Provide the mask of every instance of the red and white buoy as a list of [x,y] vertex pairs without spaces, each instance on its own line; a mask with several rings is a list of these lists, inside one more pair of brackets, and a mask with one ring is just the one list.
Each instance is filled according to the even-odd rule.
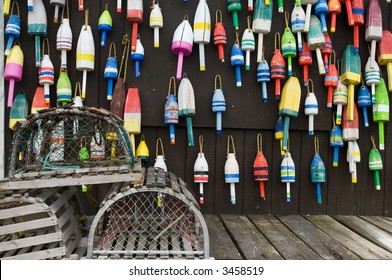
[[268,179],[268,164],[262,150],[262,136],[260,132],[257,136],[257,153],[253,164],[254,180],[258,182],[259,182],[260,196],[264,201],[265,199],[265,191],[264,182],[269,180]]
[[[225,180],[225,182],[230,184],[230,200],[232,205],[235,205],[236,203],[235,183],[239,183],[240,176],[239,171],[239,167],[238,163],[236,159],[236,155],[234,141],[233,137],[230,135],[228,136],[227,149],[227,157],[224,168]],[[230,151],[230,141],[231,139],[233,152],[231,154]]]
[[50,4],[55,6],[54,17],[54,23],[58,23],[58,19],[59,9],[60,7],[64,7],[65,5],[66,0],[50,0]]
[[203,188],[204,183],[208,183],[209,175],[208,177],[209,168],[208,163],[203,152],[203,135],[199,135],[199,143],[200,151],[197,156],[197,158],[194,164],[194,181],[195,183],[199,183],[199,185],[200,201],[199,199],[200,204],[204,204],[204,186]]
[[143,23],[143,1],[141,0],[127,0],[127,18],[132,24],[131,50],[136,52],[136,42],[138,34],[138,25],[142,23]]
[[[49,87],[54,84],[54,68],[53,64],[50,59],[49,45],[49,41],[48,38],[45,38],[42,50],[42,55],[41,66],[38,71],[39,75],[39,84],[44,86],[44,91],[45,101],[46,103],[50,103],[50,91]],[[47,50],[48,54],[45,54],[45,44],[46,42]]]
[[57,32],[56,43],[56,49],[61,52],[61,69],[62,71],[66,69],[67,69],[67,51],[71,51],[72,47],[72,42],[73,36],[69,20],[69,13],[68,4],[66,4],[67,14],[67,18],[62,17],[62,21],[60,26]]
[[82,92],[82,99],[85,99],[86,95],[87,71],[93,71],[94,69],[95,55],[95,51],[94,40],[91,28],[88,24],[89,12],[86,8],[85,15],[85,23],[82,27],[80,33],[77,45],[76,56],[76,69],[79,71],[83,71]]

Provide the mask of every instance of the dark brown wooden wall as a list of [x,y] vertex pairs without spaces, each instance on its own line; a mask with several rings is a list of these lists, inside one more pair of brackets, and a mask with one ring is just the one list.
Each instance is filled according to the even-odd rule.
[[[340,151],[339,168],[332,167],[333,150],[329,146],[329,131],[332,125],[332,114],[337,108],[330,109],[326,107],[326,89],[323,85],[323,78],[318,75],[316,63],[308,70],[314,82],[319,105],[319,114],[315,119],[315,133],[320,139],[320,152],[327,168],[327,183],[322,185],[323,205],[317,205],[315,186],[311,184],[309,167],[313,154],[313,138],[307,134],[308,121],[303,112],[303,104],[306,94],[306,88],[302,86],[302,99],[299,117],[292,120],[290,128],[291,152],[296,165],[297,180],[292,186],[292,201],[287,204],[285,196],[285,185],[280,182],[280,165],[281,161],[278,142],[274,138],[274,128],[278,113],[278,102],[274,97],[274,84],[268,83],[269,103],[263,104],[261,94],[261,86],[256,81],[256,52],[251,53],[251,71],[242,71],[243,87],[235,88],[234,70],[230,65],[230,51],[235,39],[231,16],[227,11],[225,0],[210,1],[208,3],[211,13],[213,26],[215,22],[215,11],[221,8],[228,39],[228,43],[225,49],[225,63],[220,64],[217,58],[217,48],[211,43],[206,46],[206,72],[200,72],[198,62],[198,46],[194,45],[193,55],[184,59],[184,69],[192,83],[195,91],[197,115],[193,118],[195,141],[200,134],[204,134],[204,151],[210,167],[210,181],[205,187],[205,203],[202,207],[203,213],[345,214],[374,215],[392,215],[392,175],[392,150],[391,122],[386,125],[386,150],[381,152],[385,168],[381,173],[382,191],[374,191],[373,175],[368,169],[368,154],[371,148],[370,135],[378,135],[377,125],[372,122],[370,128],[365,128],[360,114],[360,138],[358,142],[361,149],[362,160],[358,167],[358,184],[352,184],[345,157],[346,149]],[[160,49],[153,49],[153,32],[148,25],[151,1],[144,1],[144,22],[140,27],[140,36],[145,49],[145,61],[141,67],[141,78],[135,78],[134,65],[129,61],[127,72],[128,85],[139,87],[142,104],[142,129],[150,150],[150,165],[154,163],[156,138],[161,137],[164,143],[167,167],[175,174],[185,179],[194,191],[198,193],[198,186],[193,183],[193,166],[199,147],[187,147],[185,120],[176,129],[176,145],[169,145],[169,129],[163,125],[163,110],[170,77],[175,75],[177,58],[171,51],[171,41],[175,29],[187,13],[192,25],[198,1],[194,0],[184,3],[179,0],[161,0],[161,6],[164,17],[164,27],[160,32]],[[113,30],[108,37],[108,44],[116,42],[118,59],[122,51],[121,38],[125,33],[131,36],[131,27],[126,18],[126,1],[123,1],[123,10],[121,14],[116,13],[115,1],[84,0],[85,5],[90,11],[89,23],[92,27],[96,45],[95,71],[88,74],[87,97],[84,105],[109,108],[109,103],[106,99],[106,80],[102,77],[109,48],[99,48],[98,19],[107,1],[113,20]],[[31,103],[38,80],[38,75],[34,65],[34,40],[27,32],[27,8],[23,1],[20,5],[22,22],[21,45],[25,55],[24,74],[23,81],[17,84],[15,91],[24,90]],[[224,166],[226,154],[227,135],[233,135],[241,174],[240,183],[236,185],[237,205],[230,205],[228,185],[224,183]],[[266,184],[266,200],[261,202],[258,197],[258,184],[253,181],[252,165],[256,151],[256,133],[262,133],[264,153],[269,163],[270,180]],[[211,111],[211,101],[214,88],[214,77],[217,73],[221,75],[228,109],[223,116],[223,135],[215,135],[215,116]],[[82,73],[75,69],[76,44],[81,27],[84,23],[84,14],[77,9],[77,2],[73,0],[70,4],[71,22],[74,38],[72,52],[68,54],[69,74],[72,84],[82,79]],[[340,57],[346,44],[352,43],[352,29],[348,27],[344,4],[337,20],[337,32],[330,35],[336,54]],[[44,1],[47,10],[49,26],[48,31],[51,57],[58,75],[60,56],[55,47],[56,34],[59,25],[52,23],[54,7],[49,5],[49,1]],[[264,37],[266,59],[270,62],[274,49],[273,34],[284,30],[284,15],[278,13],[275,5],[271,33]],[[391,6],[384,0],[379,0],[382,9],[384,29],[391,29]],[[368,55],[368,50],[364,37],[364,27],[360,27],[361,62],[364,68]],[[246,26],[246,17],[251,14],[246,11],[246,1],[242,1],[243,8],[240,14],[240,39]],[[294,71],[302,82],[302,72],[296,58],[293,63]],[[101,200],[107,188],[96,188],[96,194]],[[284,2],[286,8],[291,13],[295,0]],[[6,136],[6,149],[10,148],[11,131]],[[50,89],[55,102],[55,86]],[[382,67],[384,77],[386,77],[385,67]]]

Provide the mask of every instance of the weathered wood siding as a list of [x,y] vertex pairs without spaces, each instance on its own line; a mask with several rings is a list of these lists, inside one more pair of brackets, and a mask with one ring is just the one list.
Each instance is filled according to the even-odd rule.
[[[320,152],[327,168],[327,183],[322,185],[323,195],[323,205],[317,205],[315,186],[311,184],[309,167],[313,154],[313,137],[309,136],[307,130],[308,121],[303,111],[306,89],[302,86],[302,99],[299,117],[290,122],[291,153],[296,164],[297,181],[292,185],[292,201],[287,204],[285,196],[285,185],[280,182],[280,155],[278,142],[274,138],[274,128],[278,115],[278,102],[274,97],[274,83],[268,83],[269,103],[263,104],[261,94],[261,85],[256,82],[256,52],[251,53],[251,71],[242,71],[243,87],[235,88],[234,70],[230,65],[230,49],[236,38],[231,17],[227,10],[225,0],[208,1],[214,27],[216,10],[221,8],[228,39],[225,51],[225,63],[221,64],[217,57],[217,48],[211,43],[206,46],[206,72],[199,72],[198,46],[194,45],[192,56],[184,58],[184,69],[195,88],[197,115],[193,118],[195,142],[200,134],[204,134],[204,151],[210,167],[210,181],[205,186],[205,205],[201,206],[204,213],[221,213],[328,214],[392,215],[392,176],[388,175],[392,170],[392,144],[391,121],[386,126],[386,150],[381,152],[385,168],[381,173],[382,191],[374,191],[373,174],[368,171],[368,154],[371,148],[370,135],[378,135],[377,125],[371,121],[371,128],[365,128],[360,114],[360,138],[358,142],[362,153],[362,160],[358,167],[358,184],[352,184],[345,157],[346,149],[341,149],[338,169],[332,166],[333,151],[329,146],[329,131],[332,125],[332,114],[335,110],[326,107],[327,91],[323,84],[323,77],[319,76],[315,61],[309,71],[309,77],[313,79],[319,104],[319,114],[315,119],[315,133],[320,139]],[[178,176],[184,178],[197,194],[198,186],[193,183],[193,166],[199,147],[187,147],[185,123],[183,119],[176,129],[176,145],[169,145],[169,129],[163,125],[163,108],[166,98],[170,76],[175,76],[177,57],[171,51],[171,42],[174,30],[187,13],[192,25],[198,1],[194,0],[184,3],[179,0],[160,1],[164,19],[164,28],[160,30],[160,49],[153,49],[153,32],[148,25],[151,1],[144,1],[144,23],[139,27],[141,39],[145,49],[145,60],[141,67],[141,78],[135,78],[134,64],[130,60],[127,71],[127,84],[138,87],[141,95],[143,132],[150,150],[150,165],[155,161],[155,138],[163,138],[167,167]],[[110,47],[99,48],[98,19],[107,1],[85,0],[85,5],[90,11],[89,23],[92,27],[96,45],[95,71],[88,73],[87,96],[84,105],[109,108],[109,103],[106,99],[106,81],[102,76]],[[23,1],[20,5],[22,24],[21,45],[25,55],[24,74],[23,81],[16,84],[15,91],[24,90],[31,103],[38,81],[38,75],[34,65],[34,39],[27,32],[27,8]],[[229,205],[229,186],[224,183],[224,166],[226,154],[227,135],[234,135],[241,176],[240,183],[236,185],[237,205]],[[256,151],[256,136],[260,131],[263,136],[263,151],[269,163],[270,180],[266,184],[266,201],[259,201],[258,184],[253,181],[252,165]],[[68,53],[69,75],[73,85],[82,79],[82,73],[75,69],[76,44],[81,27],[84,23],[84,14],[78,11],[76,1],[70,1],[71,25],[74,37],[72,51]],[[123,1],[123,13],[116,14],[116,1],[108,1],[110,12],[113,18],[113,30],[108,37],[108,45],[114,41],[117,46],[117,56],[120,60],[122,51],[121,38],[125,33],[131,36],[131,26],[126,19],[126,1]],[[223,135],[215,135],[215,115],[211,111],[211,101],[214,88],[214,77],[217,73],[221,75],[228,109],[223,115]],[[353,43],[352,29],[348,27],[344,4],[341,13],[337,18],[337,30],[335,34],[330,34],[336,54],[340,57],[346,44]],[[48,31],[51,58],[55,66],[57,79],[61,55],[55,48],[56,35],[59,24],[52,23],[54,7],[44,0],[47,10],[49,26]],[[264,36],[265,56],[269,62],[274,52],[274,33],[284,31],[284,15],[278,13],[275,4],[271,34]],[[391,29],[391,6],[383,0],[379,0],[383,15],[384,29]],[[364,36],[365,27],[360,27],[361,60],[363,68],[369,55]],[[251,14],[246,11],[246,3],[242,0],[243,8],[240,14],[240,40],[246,25],[246,17]],[[293,69],[302,82],[302,70],[294,58]],[[8,129],[6,137],[6,149],[9,150],[12,134]],[[285,8],[291,12],[295,1],[284,1]],[[106,188],[96,188],[99,198],[104,197]],[[53,107],[55,104],[55,86],[51,90]],[[385,67],[382,66],[383,76],[387,77]]]

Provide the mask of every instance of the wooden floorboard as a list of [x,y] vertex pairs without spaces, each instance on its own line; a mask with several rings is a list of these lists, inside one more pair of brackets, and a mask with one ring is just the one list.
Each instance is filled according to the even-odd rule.
[[361,216],[359,217],[370,223],[390,233],[392,233],[392,221],[387,219],[384,218],[386,217],[372,216]]
[[310,247],[319,255],[326,260],[356,260],[360,259],[357,255],[352,252],[344,247],[338,242],[323,232],[303,217],[298,215],[289,215],[287,216],[277,216],[278,219],[287,227],[298,237]]
[[277,251],[249,220],[246,216],[230,215],[220,215],[226,227],[230,232],[238,246],[241,253],[246,259],[260,259],[279,260],[284,258],[280,255]]
[[319,260],[323,258],[315,252],[294,234],[283,224],[274,216],[270,215],[249,215],[249,217],[256,226],[283,257],[284,259],[295,260]]
[[392,252],[392,235],[374,225],[369,223],[361,218],[354,216],[349,216],[337,215],[332,217],[334,218],[358,234],[370,241],[391,252]]
[[360,236],[329,216],[321,215],[313,215],[311,216],[305,216],[309,221],[331,237],[353,252],[359,256],[363,259],[391,259],[392,257],[391,253]]
[[242,258],[236,247],[229,236],[221,222],[218,216],[214,215],[205,215],[204,217],[206,222],[208,226],[208,230],[210,239],[210,255],[216,259],[233,260],[238,260]]

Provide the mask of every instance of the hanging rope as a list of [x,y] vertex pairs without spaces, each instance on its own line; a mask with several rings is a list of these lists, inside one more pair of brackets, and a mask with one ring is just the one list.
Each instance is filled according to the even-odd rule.
[[332,117],[333,125],[333,129],[336,129],[336,124],[335,119],[337,115],[337,114],[336,110],[334,113],[333,111]]
[[89,13],[89,9],[86,9],[85,12],[85,21],[84,30],[87,30],[88,25]]
[[199,142],[200,152],[200,156],[201,158],[201,154],[203,153],[203,141],[204,143],[203,135],[200,135],[199,138]]
[[227,144],[227,157],[228,157],[230,150],[230,140],[231,140],[233,152],[235,157],[236,154],[234,140],[232,136],[233,135],[229,135],[228,137]]
[[223,90],[222,89],[222,82],[221,77],[218,73],[217,75],[215,75],[214,85],[215,89],[216,92],[217,88],[217,82],[219,79],[219,89]]
[[262,152],[262,135],[263,134],[259,133],[257,135],[257,149],[258,153]]
[[110,58],[112,55],[112,49],[114,53],[114,57],[118,56],[117,55],[116,52],[116,46],[114,42],[113,41],[110,45],[108,58]]
[[[308,96],[310,92],[314,93],[314,85],[312,79],[308,79],[307,90],[308,94]],[[310,87],[310,83],[311,85],[311,90]]]
[[247,27],[248,31],[251,31],[251,16],[248,16],[247,19]]
[[216,12],[216,24],[218,23],[222,23],[223,19],[222,17],[222,13],[220,9],[219,8]]
[[319,156],[319,140],[317,136],[314,136],[314,143],[315,155],[317,159]]
[[42,49],[42,58],[45,54],[45,45],[47,49],[47,53],[50,58],[50,55],[49,40],[46,36],[43,40]]
[[126,80],[127,66],[128,62],[129,52],[130,41],[127,34],[126,33],[123,37],[122,41],[122,45],[124,45],[124,49],[123,51],[122,58],[118,74],[119,79],[120,78],[122,73],[123,67],[124,65],[124,75],[123,80],[124,84]]
[[[169,95],[173,93],[175,97],[176,95],[176,91],[177,93],[176,86],[176,81],[175,77],[172,76],[169,81],[168,93],[167,97],[168,99]],[[172,85],[174,89],[174,91],[172,91],[172,90]]]
[[17,1],[13,1],[11,8],[11,13],[9,14],[13,15],[14,6],[16,6],[18,18],[20,18],[20,14],[19,5]]
[[371,137],[372,147],[372,148],[377,150],[376,144],[375,143],[375,139],[374,135],[371,135],[370,139]]
[[341,73],[340,72],[341,59],[338,59],[337,62],[337,67],[338,75],[339,77]]
[[[336,62],[336,53],[333,49],[332,52],[330,56],[329,57],[329,64],[333,64],[334,64],[335,66]],[[332,62],[332,54],[333,56],[333,63]]]
[[285,11],[285,18],[286,28],[289,28],[289,21],[290,15],[288,11]]
[[158,154],[159,143],[161,148],[163,158],[165,159],[164,150],[163,143],[161,138],[157,138],[156,143],[156,157],[157,159],[159,152]]
[[274,41],[275,51],[276,53],[276,50],[280,50],[281,48],[280,44],[281,40],[280,33],[278,32],[276,32],[274,37]]
[[239,34],[238,30],[235,30],[235,35],[236,39],[235,40],[235,44],[239,45]]
[[74,92],[74,100],[75,100],[77,96],[81,97],[81,87],[80,82],[76,82]]

